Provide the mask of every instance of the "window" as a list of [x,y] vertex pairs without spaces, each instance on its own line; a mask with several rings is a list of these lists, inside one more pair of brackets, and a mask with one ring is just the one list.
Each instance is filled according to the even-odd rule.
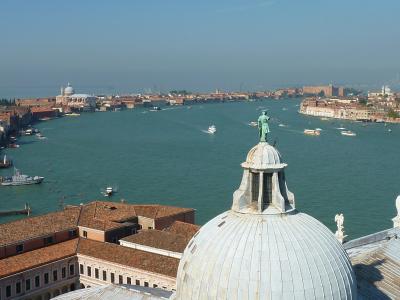
[[140,280],[136,280],[135,283],[136,285],[140,286]]
[[89,266],[87,266],[87,276],[89,276],[90,278],[91,274],[91,267]]
[[69,266],[69,273],[70,275],[74,275],[74,265],[73,264]]
[[84,274],[84,267],[81,263],[80,266],[80,274]]
[[123,284],[123,276],[121,275],[119,275],[119,284]]
[[17,282],[16,285],[16,294],[20,294],[21,292],[21,282]]
[[115,280],[114,275],[115,277],[114,273],[111,273],[111,281],[113,284]]
[[72,238],[77,236],[76,230],[69,230],[69,237]]
[[31,287],[31,283],[30,279],[26,279],[25,284],[25,290],[28,291],[29,291]]
[[104,269],[103,271],[103,275],[102,278],[103,276],[103,281],[106,281],[107,279],[107,273]]
[[6,288],[6,297],[11,297],[11,287],[9,284]]
[[39,287],[40,285],[40,278],[38,274],[36,277],[35,275],[35,287]]
[[83,233],[83,237],[86,238],[87,238],[87,231],[84,230]]
[[131,285],[131,278],[129,277],[127,277],[127,284]]
[[62,267],[62,278],[65,278],[66,276],[66,267]]
[[58,280],[57,276],[58,278],[58,272],[59,271],[55,270],[53,272],[53,281],[57,281]]
[[44,284],[48,284],[49,282],[49,273],[45,273],[44,276]]
[[157,284],[153,284],[153,288],[157,288],[159,286]]
[[257,202],[258,201],[259,191],[259,173],[251,173],[252,175],[252,184],[251,188],[252,192],[252,200],[253,202]]
[[263,178],[263,209],[265,209],[271,202],[272,204],[272,173],[264,173]]
[[152,227],[148,227],[148,229],[154,229]]
[[144,284],[145,287],[148,287],[149,285],[149,283],[145,281]]
[[43,239],[45,245],[47,245],[53,243],[53,238],[54,237],[50,236]]
[[22,244],[20,244],[16,246],[16,253],[22,253],[24,249],[24,245]]
[[99,277],[99,271],[96,267],[95,269],[95,278],[98,279]]

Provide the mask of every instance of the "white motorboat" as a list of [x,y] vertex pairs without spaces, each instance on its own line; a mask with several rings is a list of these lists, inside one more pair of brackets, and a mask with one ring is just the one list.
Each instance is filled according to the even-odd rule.
[[209,134],[214,134],[217,130],[215,125],[211,125],[211,127],[210,125],[207,131]]
[[311,129],[305,129],[304,132],[305,135],[319,136],[320,135],[320,131],[319,130]]
[[341,131],[341,135],[346,136],[356,136],[356,133],[353,132],[349,130],[345,130],[347,131]]
[[248,125],[253,127],[257,127],[258,125],[258,123],[254,121],[253,121],[248,124]]

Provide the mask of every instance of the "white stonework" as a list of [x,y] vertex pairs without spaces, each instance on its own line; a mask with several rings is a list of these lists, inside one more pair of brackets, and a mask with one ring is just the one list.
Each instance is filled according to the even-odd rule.
[[392,219],[393,223],[393,227],[396,228],[400,228],[400,194],[396,199],[395,203],[397,212],[397,216],[396,217]]
[[177,300],[197,299],[357,299],[357,290],[356,279],[349,259],[344,249],[330,230],[316,219],[295,209],[293,194],[288,191],[283,170],[286,165],[281,162],[280,156],[274,147],[265,143],[260,143],[250,151],[245,163],[242,164],[244,171],[242,182],[238,190],[234,193],[232,209],[216,217],[203,226],[189,243],[179,264],[177,280],[177,291],[173,298]]
[[347,236],[344,231],[344,217],[342,213],[340,214],[336,214],[335,217],[335,221],[337,224],[337,230],[335,234],[335,236],[342,245],[345,241],[345,239]]

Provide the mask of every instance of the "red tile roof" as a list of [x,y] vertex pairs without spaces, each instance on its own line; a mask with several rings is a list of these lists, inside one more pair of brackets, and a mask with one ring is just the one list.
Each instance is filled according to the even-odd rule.
[[80,239],[78,246],[78,255],[83,255],[110,262],[143,270],[165,275],[171,277],[176,277],[178,267],[179,263],[179,259],[156,254],[121,246],[116,244],[99,242],[86,239]]
[[10,257],[0,260],[0,278],[1,278],[43,265],[69,257],[74,256],[76,252],[78,241],[78,239],[75,239],[56,244]]

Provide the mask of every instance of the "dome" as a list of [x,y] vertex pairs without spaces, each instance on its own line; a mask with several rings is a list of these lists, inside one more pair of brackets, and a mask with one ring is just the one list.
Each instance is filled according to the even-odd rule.
[[239,213],[232,211],[228,211],[214,218],[201,228],[199,232],[191,241],[185,251],[179,265],[177,280],[177,288],[176,299],[339,299],[356,299],[356,281],[349,258],[341,245],[330,231],[321,223],[307,214],[296,212],[283,215],[256,215]]
[[74,94],[75,91],[74,90],[72,86],[70,86],[69,82],[67,86],[64,90],[64,94],[66,95],[70,95]]
[[261,142],[253,147],[249,152],[247,156],[246,161],[241,165],[245,168],[254,169],[263,169],[270,168],[275,166],[282,167],[283,165],[281,162],[281,156],[279,152],[272,146],[266,142]]
[[355,276],[348,256],[341,244],[327,227],[312,217],[296,210],[294,194],[289,191],[286,182],[284,170],[287,165],[283,163],[279,152],[272,146],[262,141],[250,150],[242,166],[244,170],[240,187],[234,192],[232,208],[206,223],[192,239],[185,250],[178,269],[175,300],[194,299],[337,299],[357,299],[357,288]]

